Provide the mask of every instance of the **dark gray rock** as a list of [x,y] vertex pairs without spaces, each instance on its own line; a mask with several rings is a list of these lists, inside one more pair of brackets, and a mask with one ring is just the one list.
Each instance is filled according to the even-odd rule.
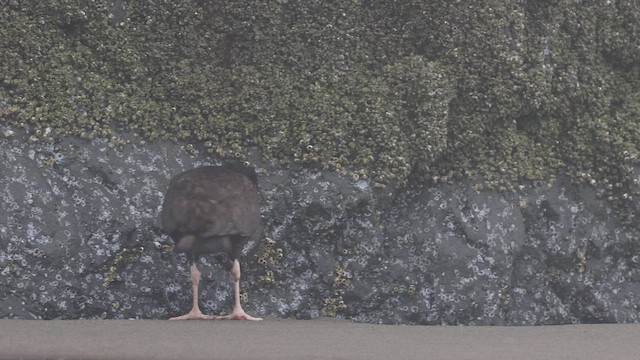
[[[372,323],[517,325],[595,322],[638,322],[640,314],[640,231],[637,225],[622,226],[614,210],[596,197],[596,191],[560,176],[554,185],[528,183],[513,194],[474,190],[472,182],[408,189],[372,189],[367,181],[352,182],[333,173],[304,169],[281,169],[262,162],[255,150],[250,156],[258,166],[260,176],[263,230],[244,248],[242,287],[248,313],[267,316],[311,318],[323,315],[344,317]],[[157,220],[164,192],[172,176],[188,168],[209,163],[204,156],[191,154],[180,144],[157,142],[142,146],[131,136],[132,144],[112,149],[105,140],[85,141],[68,137],[51,146],[28,140],[29,135],[5,126],[0,128],[0,250],[0,318],[166,318],[188,310],[192,298],[186,259],[170,253],[171,240],[162,234]],[[230,278],[218,256],[207,256],[198,265],[203,274],[201,300],[205,313],[230,311],[233,298]]]

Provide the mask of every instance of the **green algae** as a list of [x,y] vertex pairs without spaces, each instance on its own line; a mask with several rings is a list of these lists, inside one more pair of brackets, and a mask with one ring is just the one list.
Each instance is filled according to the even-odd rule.
[[195,151],[202,144],[207,154],[243,158],[245,148],[257,145],[265,158],[285,164],[298,163],[336,170],[355,179],[372,179],[375,184],[445,182],[461,177],[484,179],[484,187],[512,191],[519,180],[541,180],[562,172],[602,189],[602,196],[624,209],[634,200],[631,171],[640,153],[640,9],[637,1],[568,1],[398,2],[240,1],[227,4],[196,1],[168,2],[82,1],[28,2],[10,1],[0,16],[1,119],[28,129],[36,140],[53,142],[58,136],[107,137],[117,147],[119,131],[133,130],[147,140],[187,141]]

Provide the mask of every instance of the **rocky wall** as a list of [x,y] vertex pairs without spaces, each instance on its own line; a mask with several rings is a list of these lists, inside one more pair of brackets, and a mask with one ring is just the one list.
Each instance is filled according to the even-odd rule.
[[[375,188],[367,181],[343,177],[330,171],[283,167],[262,160],[257,149],[249,151],[249,161],[257,166],[261,190],[262,230],[246,245],[243,258],[242,299],[249,314],[306,319],[322,316],[334,316],[372,323],[518,325],[640,321],[640,232],[637,219],[622,225],[615,210],[591,187],[560,175],[553,181],[521,182],[513,193],[485,190],[472,181],[401,188]],[[68,136],[48,145],[32,139],[29,133],[3,124],[0,134],[0,318],[39,319],[120,318],[165,319],[188,310],[192,296],[186,259],[171,252],[172,240],[162,233],[158,220],[164,192],[172,176],[190,167],[214,163],[184,144],[163,141],[143,142],[126,132],[118,135],[129,143],[115,146],[104,139],[84,140]],[[202,274],[200,301],[204,312],[215,314],[232,310],[233,295],[230,278],[218,256],[206,256],[197,264]],[[636,167],[632,176],[640,182],[640,170]]]

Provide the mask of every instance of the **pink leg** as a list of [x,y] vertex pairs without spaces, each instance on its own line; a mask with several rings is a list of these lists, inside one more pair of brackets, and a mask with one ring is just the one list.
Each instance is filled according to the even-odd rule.
[[191,311],[185,315],[171,318],[168,320],[197,320],[212,319],[212,316],[204,315],[200,310],[198,304],[198,288],[200,277],[200,273],[195,264],[195,263],[191,265],[191,275],[193,291],[193,305]]
[[218,319],[225,320],[223,319],[238,320],[243,320],[260,321],[264,319],[253,317],[247,314],[242,308],[240,301],[240,285],[239,285],[241,274],[239,260],[235,259],[233,265],[231,272],[234,283],[234,297],[235,303],[233,311],[231,314],[223,316],[217,316],[213,319]]

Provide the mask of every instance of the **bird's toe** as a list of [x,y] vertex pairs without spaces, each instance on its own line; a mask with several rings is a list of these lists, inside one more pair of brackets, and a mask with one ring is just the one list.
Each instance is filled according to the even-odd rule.
[[238,320],[257,321],[262,321],[263,319],[264,318],[254,317],[249,315],[245,312],[241,310],[239,311],[235,311],[228,315],[214,317],[214,319],[221,320]]
[[168,320],[209,320],[214,318],[213,316],[207,315],[204,314],[198,311],[197,312],[193,311],[181,316],[175,317],[173,317]]

